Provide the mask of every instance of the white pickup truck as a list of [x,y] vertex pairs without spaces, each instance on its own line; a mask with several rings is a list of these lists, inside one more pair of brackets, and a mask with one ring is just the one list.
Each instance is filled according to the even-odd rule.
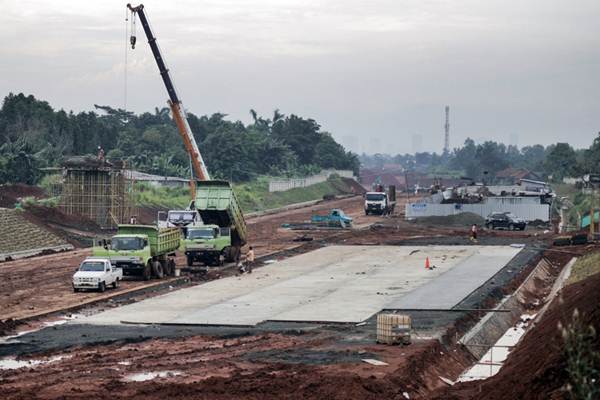
[[123,277],[123,273],[122,269],[111,265],[110,260],[103,258],[91,257],[84,260],[77,271],[73,276],[72,281],[74,291],[77,292],[82,289],[96,289],[103,293],[108,285],[117,288]]

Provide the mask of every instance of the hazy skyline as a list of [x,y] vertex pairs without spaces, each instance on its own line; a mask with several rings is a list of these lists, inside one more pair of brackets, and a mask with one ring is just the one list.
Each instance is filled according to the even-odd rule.
[[[444,105],[451,106],[451,148],[462,144],[467,137],[523,145],[568,142],[577,147],[588,147],[600,129],[600,23],[600,2],[592,1],[404,1],[221,0],[164,2],[153,0],[143,2],[185,107],[197,115],[221,112],[250,123],[250,107],[269,118],[274,109],[315,119],[352,151],[411,152],[416,145],[427,151],[441,151],[443,146]],[[49,102],[55,108],[76,111],[93,110],[93,103],[124,107],[125,28],[125,1],[0,1],[0,95],[23,92]],[[128,89],[127,108],[138,113],[166,105],[167,96],[139,22],[137,50],[128,51]]]

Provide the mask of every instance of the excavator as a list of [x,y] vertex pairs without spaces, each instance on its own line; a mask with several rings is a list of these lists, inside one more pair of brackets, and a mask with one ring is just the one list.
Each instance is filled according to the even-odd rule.
[[176,90],[155,37],[150,26],[143,4],[136,6],[126,4],[131,13],[132,26],[130,44],[134,50],[137,40],[135,29],[136,16],[139,18],[169,97],[168,103],[180,135],[190,158],[192,169],[192,177],[190,181],[191,201],[187,210],[169,210],[165,223],[169,226],[181,227],[184,237],[182,246],[187,258],[189,267],[197,260],[207,265],[222,265],[224,261],[238,262],[241,248],[246,242],[247,230],[243,214],[230,182],[211,179],[188,122],[184,108]]

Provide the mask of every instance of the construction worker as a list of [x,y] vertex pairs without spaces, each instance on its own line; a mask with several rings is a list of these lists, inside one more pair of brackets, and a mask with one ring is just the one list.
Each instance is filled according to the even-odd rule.
[[246,253],[245,264],[245,265],[242,272],[252,273],[252,269],[254,265],[255,259],[255,254],[252,246],[250,246],[248,252]]
[[473,242],[477,242],[477,237],[478,229],[477,224],[473,224],[470,231],[470,240]]
[[105,154],[103,148],[100,146],[98,146],[98,157],[97,155],[98,160],[99,160],[103,162],[105,161]]

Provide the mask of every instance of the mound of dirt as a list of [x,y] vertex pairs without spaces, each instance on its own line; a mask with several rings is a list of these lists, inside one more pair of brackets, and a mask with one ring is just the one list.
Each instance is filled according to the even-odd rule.
[[0,211],[0,225],[3,229],[0,229],[0,253],[8,255],[13,255],[14,253],[45,248],[53,248],[67,244],[63,239],[43,227],[33,223],[24,217],[25,213],[20,210],[2,208]]
[[[558,328],[559,323],[565,327],[572,323],[574,310],[578,310],[579,318],[583,326],[593,326],[596,332],[600,332],[600,303],[596,300],[600,289],[600,274],[595,274],[589,278],[566,287],[550,307],[543,317],[522,340],[497,375],[486,380],[462,383],[438,392],[431,398],[438,399],[461,399],[484,398],[492,400],[509,399],[560,399],[568,397],[565,387],[569,381],[567,369],[567,359],[565,354],[564,341]],[[596,336],[593,346],[596,354],[600,353],[600,342]]]
[[46,194],[42,188],[36,186],[32,186],[24,184],[16,184],[12,185],[0,185],[0,207],[13,208],[17,202],[21,199],[26,197],[45,198]]
[[362,194],[366,193],[366,189],[359,183],[355,180],[350,178],[341,178],[342,181],[348,186],[351,193],[356,194]]
[[51,224],[74,229],[91,232],[102,232],[100,226],[93,221],[83,216],[75,215],[69,215],[64,213],[57,208],[50,207],[39,205],[28,205],[26,208],[26,217],[33,216],[34,218],[32,222],[44,225]]
[[473,213],[467,212],[446,216],[436,216],[420,217],[415,219],[414,221],[420,224],[436,226],[470,226],[474,224],[481,225],[485,224],[485,219],[478,215]]

